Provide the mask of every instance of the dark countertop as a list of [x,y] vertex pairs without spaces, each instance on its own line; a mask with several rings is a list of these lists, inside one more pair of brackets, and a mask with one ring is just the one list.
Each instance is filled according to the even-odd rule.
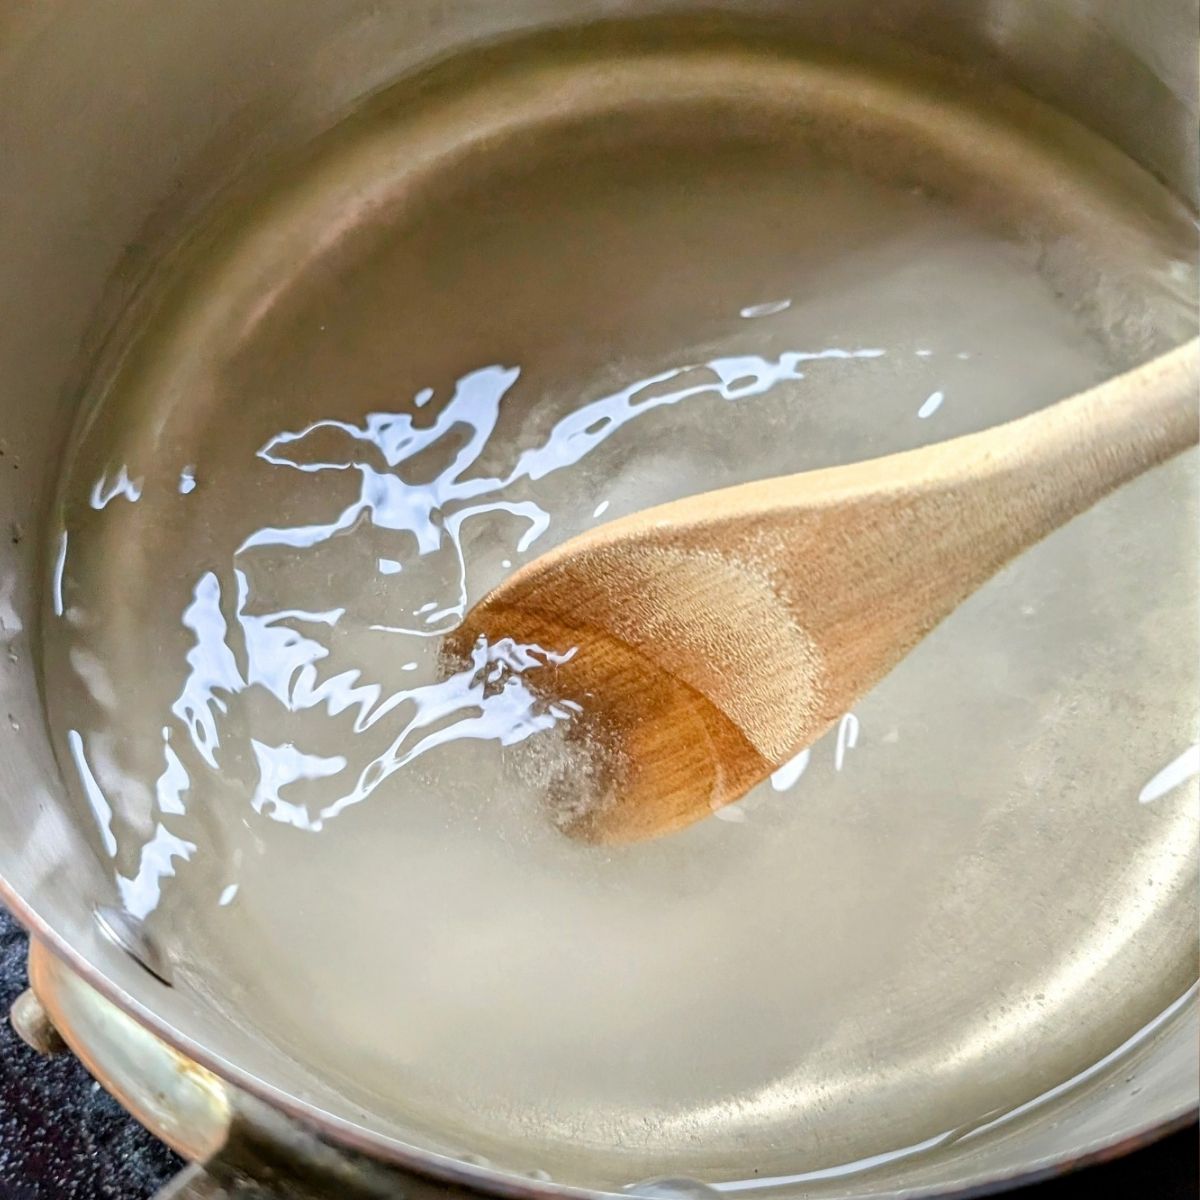
[[[45,1059],[24,1046],[5,1018],[0,1024],[0,1195],[5,1200],[143,1200],[180,1168],[180,1160],[125,1114],[118,1104],[92,1080],[80,1063],[68,1053]],[[25,962],[26,937],[0,907],[0,1009],[5,1016],[13,1000],[26,986]]]
[[[181,1160],[128,1117],[70,1054],[43,1059],[23,1045],[6,1021],[0,1021],[0,1199],[5,1200],[145,1200],[179,1169]],[[1009,1195],[1016,1200],[1090,1200],[1101,1194],[1124,1200],[1197,1200],[1200,1194],[1196,1130],[1193,1126],[1123,1159]],[[4,1013],[25,985],[25,936],[0,908],[0,1006]]]

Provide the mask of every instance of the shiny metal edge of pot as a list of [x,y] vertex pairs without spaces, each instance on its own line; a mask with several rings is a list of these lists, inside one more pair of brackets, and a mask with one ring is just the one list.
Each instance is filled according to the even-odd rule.
[[[68,1048],[117,1101],[148,1130],[195,1166],[163,1191],[160,1198],[208,1196],[205,1188],[226,1189],[211,1194],[238,1196],[237,1180],[276,1177],[288,1195],[300,1199],[300,1188],[312,1188],[313,1198],[334,1194],[349,1199],[414,1192],[415,1178],[369,1156],[367,1145],[353,1151],[329,1144],[296,1112],[284,1118],[277,1097],[245,1091],[198,1064],[104,995],[45,943],[34,938],[29,953],[30,988],[14,1005],[11,1019],[25,1040],[42,1054]],[[1196,1122],[1197,1106],[1189,1105],[1126,1136],[987,1179],[903,1192],[911,1200],[965,1200],[1024,1186],[1127,1154]],[[405,1164],[441,1195],[447,1190],[486,1191],[526,1199],[554,1196],[596,1198],[614,1194],[498,1174],[474,1165],[446,1160],[433,1172],[426,1156]],[[1194,988],[1176,1003],[1175,1018],[1197,1023]],[[1120,1050],[1113,1055],[1112,1071],[1125,1069]],[[711,1189],[691,1180],[689,1189],[699,1195]]]

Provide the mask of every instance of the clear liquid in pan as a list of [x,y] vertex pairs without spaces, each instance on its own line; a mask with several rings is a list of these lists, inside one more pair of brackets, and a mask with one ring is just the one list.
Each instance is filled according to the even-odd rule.
[[[545,661],[571,647],[498,643],[447,675],[439,640],[506,572],[595,523],[704,489],[888,453],[990,426],[1065,396],[1194,331],[1193,226],[1147,181],[1127,209],[1100,188],[1076,232],[1052,229],[1042,180],[953,184],[945,162],[806,133],[788,95],[730,118],[722,73],[746,66],[710,47],[703,92],[639,106],[634,83],[622,118],[579,99],[605,63],[543,63],[544,108],[502,73],[452,101],[397,102],[327,145],[274,196],[182,263],[76,440],[53,559],[45,650],[48,702],[67,779],[97,822],[97,852],[112,859],[116,901],[142,920],[185,986],[294,1056],[340,1115],[395,1131],[423,1131],[517,1169],[545,1168],[566,1181],[616,1186],[647,1174],[691,1174],[716,1183],[816,1171],[936,1138],[1027,1101],[1093,1063],[1187,987],[1195,816],[1188,790],[1194,660],[1191,455],[1144,477],[1032,551],[965,605],[825,739],[716,818],[654,843],[603,850],[564,838],[543,804],[548,779],[587,778],[593,761],[564,737],[575,710],[538,686]],[[510,126],[458,155],[455,129],[513,114]],[[1142,957],[1140,991],[1110,1001]],[[664,53],[649,81],[686,68]],[[806,71],[773,56],[761,72]]]

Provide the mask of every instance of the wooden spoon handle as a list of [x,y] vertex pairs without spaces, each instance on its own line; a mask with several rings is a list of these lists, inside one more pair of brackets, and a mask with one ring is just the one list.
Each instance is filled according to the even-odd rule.
[[[998,427],[890,457],[728,489],[640,515],[672,536],[664,517],[689,517],[687,541],[774,579],[778,600],[819,650],[824,666],[819,713],[827,723],[888,672],[920,639],[1009,561],[1134,477],[1200,440],[1200,339],[1146,365],[1036,413]],[[787,716],[775,723],[753,720],[735,687],[705,690],[731,716],[768,762],[782,761],[781,746],[800,729],[799,746],[821,726],[813,716],[798,721],[784,703],[796,684],[787,670],[760,669],[756,693],[770,697],[769,709]]]
[[943,462],[956,455],[967,478],[993,477],[1010,489],[1019,547],[1030,545],[1123,484],[1200,441],[1200,338],[1192,341],[1140,367],[1040,411],[984,433],[955,440],[936,448]]
[[824,732],[944,618],[1010,560],[1125,482],[1200,440],[1200,341],[1195,341],[1143,367],[1008,425],[901,454],[708,492],[628,516],[585,533],[525,566],[475,608],[457,635],[464,651],[480,633],[576,648],[554,678],[563,695],[586,697],[589,728],[601,731],[600,743],[619,746],[606,804],[572,818],[572,834],[601,842],[637,841],[691,823],[737,797]]

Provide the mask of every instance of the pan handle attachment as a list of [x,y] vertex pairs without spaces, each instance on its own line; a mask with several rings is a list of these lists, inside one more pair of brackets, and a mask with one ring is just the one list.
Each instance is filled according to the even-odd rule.
[[157,1192],[153,1200],[261,1200],[266,1195],[259,1185],[252,1183],[240,1184],[235,1181],[222,1181],[200,1164],[191,1164]]
[[37,1053],[44,1056],[51,1056],[67,1051],[67,1046],[34,991],[29,987],[20,994],[11,1006],[9,1014],[10,1023],[22,1041]]
[[[132,1115],[185,1158],[194,1161],[161,1190],[154,1200],[399,1200],[472,1200],[479,1195],[472,1179],[436,1179],[385,1164],[322,1139],[320,1131],[233,1086],[187,1058],[117,1006],[35,939],[29,949],[30,994],[13,1008],[13,1021],[21,1035],[47,1049],[53,1049],[58,1036]],[[531,1183],[530,1200],[539,1188]]]
[[159,1191],[154,1200],[375,1200],[470,1200],[472,1193],[452,1185],[422,1181],[366,1157],[325,1142],[316,1133],[251,1097],[241,1095],[224,1143],[206,1162],[191,1164]]

